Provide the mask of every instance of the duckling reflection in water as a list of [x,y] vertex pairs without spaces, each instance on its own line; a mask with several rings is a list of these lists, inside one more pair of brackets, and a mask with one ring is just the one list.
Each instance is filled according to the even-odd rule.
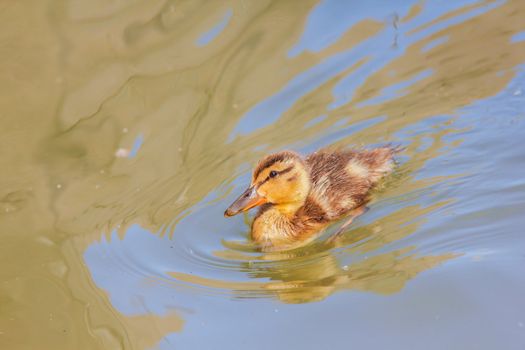
[[435,202],[429,206],[414,205],[401,208],[377,219],[373,222],[353,229],[351,235],[341,235],[330,241],[319,240],[297,249],[254,254],[253,246],[244,242],[222,241],[226,249],[215,251],[214,256],[220,259],[239,262],[241,271],[248,271],[249,281],[226,281],[221,279],[199,278],[192,274],[171,274],[174,278],[191,283],[196,283],[210,287],[233,291],[236,297],[244,299],[263,295],[274,297],[285,303],[301,303],[319,301],[339,291],[355,291],[370,292],[385,295],[399,292],[407,283],[422,272],[436,267],[461,255],[456,253],[442,253],[435,255],[419,254],[417,246],[412,245],[390,250],[391,243],[398,242],[420,230],[426,216],[446,205],[448,201]]
[[283,250],[297,247],[313,240],[329,223],[344,217],[348,217],[339,232],[349,225],[355,217],[363,213],[371,189],[386,175],[392,172],[395,164],[393,156],[400,148],[382,147],[370,150],[320,150],[304,158],[295,152],[285,151],[269,155],[262,159],[254,170],[250,186],[225,212],[225,216],[232,216],[260,205],[260,209],[252,224],[251,235],[253,241],[261,247],[263,251]]

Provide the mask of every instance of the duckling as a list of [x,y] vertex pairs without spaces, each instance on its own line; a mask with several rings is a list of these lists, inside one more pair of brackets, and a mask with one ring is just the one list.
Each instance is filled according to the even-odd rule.
[[350,224],[353,218],[363,212],[368,199],[370,190],[377,184],[379,180],[392,171],[395,165],[394,156],[400,149],[392,147],[383,147],[370,150],[335,150],[323,149],[304,157],[294,151],[284,151],[268,155],[259,162],[253,172],[250,187],[223,213],[227,217],[232,216],[255,207],[261,206],[252,224],[251,233],[252,240],[261,247],[263,251],[269,251],[289,249],[307,243],[316,237],[328,224],[345,216],[351,216],[343,228]]

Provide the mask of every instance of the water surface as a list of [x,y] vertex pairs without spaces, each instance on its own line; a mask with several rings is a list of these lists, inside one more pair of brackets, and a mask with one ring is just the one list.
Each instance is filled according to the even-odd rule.
[[[327,348],[521,349],[525,348],[525,235],[525,151],[525,3],[521,1],[232,1],[64,1],[6,2],[0,6],[0,106],[1,127],[0,227],[4,243],[0,247],[0,348],[19,349],[310,349]],[[330,231],[308,246],[287,252],[264,254],[253,249],[248,239],[250,215],[224,219],[221,213],[249,182],[251,167],[266,153],[291,148],[306,154],[326,145],[369,147],[390,143],[405,146],[397,169],[374,194],[369,210],[336,241],[326,241]]]

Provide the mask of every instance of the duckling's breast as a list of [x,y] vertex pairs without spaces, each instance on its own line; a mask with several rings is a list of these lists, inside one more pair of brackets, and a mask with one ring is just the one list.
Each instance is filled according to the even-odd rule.
[[263,246],[276,246],[288,244],[294,241],[295,229],[291,221],[277,210],[273,208],[263,208],[254,220],[252,227],[252,239],[257,243]]
[[294,215],[290,217],[283,214],[275,207],[263,208],[254,221],[252,225],[252,238],[255,242],[263,247],[270,247],[280,249],[294,247],[308,243],[316,237],[326,226],[329,222],[321,208],[307,200],[307,204],[299,209]]

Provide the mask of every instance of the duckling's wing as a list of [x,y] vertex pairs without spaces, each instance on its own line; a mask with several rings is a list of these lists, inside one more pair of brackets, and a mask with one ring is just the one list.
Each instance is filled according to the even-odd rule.
[[308,156],[306,162],[310,168],[312,187],[309,196],[326,212],[329,219],[335,219],[366,202],[370,190],[382,177],[393,169],[394,165],[393,156],[396,150],[387,147],[368,150],[319,151]]

